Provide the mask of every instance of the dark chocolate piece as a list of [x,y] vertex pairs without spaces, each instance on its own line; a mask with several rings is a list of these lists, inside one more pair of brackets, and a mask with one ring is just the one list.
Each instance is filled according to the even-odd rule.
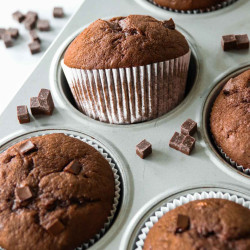
[[172,18],[170,18],[170,19],[163,22],[164,26],[169,29],[175,30],[175,24]]
[[197,123],[191,119],[187,119],[181,126],[181,133],[185,135],[193,135],[197,130]]
[[30,33],[29,31],[32,41],[35,42],[41,43],[41,41],[37,34],[36,30],[30,30]]
[[172,149],[173,148],[177,150],[180,150],[180,146],[182,142],[183,141],[185,136],[177,132],[175,132],[169,143],[169,145]]
[[28,153],[33,152],[36,148],[36,147],[31,141],[27,141],[22,144],[21,145],[19,148],[19,152],[23,155],[24,155]]
[[24,21],[25,17],[25,15],[24,15],[19,11],[17,11],[12,14],[12,15],[14,19],[20,23]]
[[40,52],[41,48],[41,46],[39,42],[35,41],[33,42],[29,44],[28,44],[31,54],[35,54]]
[[221,44],[224,51],[227,51],[232,50],[237,48],[236,38],[235,35],[224,35],[226,36],[222,36]]
[[12,38],[17,39],[19,35],[19,33],[18,29],[14,28],[10,28],[6,31],[11,37]]
[[150,155],[152,152],[152,146],[149,142],[144,139],[145,140],[141,141],[137,146],[136,144],[136,153],[139,157],[143,159]]
[[22,187],[16,188],[16,194],[17,198],[21,201],[24,201],[29,199],[32,198],[32,193],[29,187],[27,186]]
[[196,142],[195,138],[191,137],[190,135],[186,135],[184,139],[180,145],[180,149],[179,150],[183,153],[187,155],[191,155],[190,154],[193,149],[195,145],[195,140]]
[[245,49],[249,49],[249,39],[247,34],[242,34],[244,35],[238,35],[234,36],[236,37],[237,48],[238,50]]
[[49,31],[50,29],[50,25],[48,20],[38,20],[37,24],[37,28],[41,31]]
[[62,232],[63,231],[65,227],[64,226],[60,221],[61,220],[55,219],[53,220],[48,222],[42,225],[48,232],[55,236]]
[[38,15],[37,12],[29,11],[28,11],[26,15],[26,16],[25,20],[31,18],[35,19],[35,23],[38,19]]
[[6,33],[6,29],[2,28],[0,28],[0,39],[2,39],[2,36]]
[[28,30],[31,30],[35,28],[36,26],[36,19],[33,17],[27,17],[29,18],[26,17],[24,21],[25,28]]
[[31,97],[30,100],[30,106],[31,112],[35,117],[35,115],[39,115],[44,114],[44,111],[41,106],[39,102],[38,97]]
[[76,160],[74,160],[70,162],[64,169],[64,171],[75,175],[78,175],[81,169],[81,164]]
[[53,16],[56,18],[60,18],[64,17],[64,15],[63,8],[59,7],[55,7],[53,11]]
[[23,105],[21,106],[17,106],[17,117],[19,121],[20,124],[27,123],[31,122],[30,121],[30,119],[28,111],[27,106]]
[[6,48],[12,47],[13,45],[13,41],[10,35],[11,34],[5,33],[2,35],[2,38],[4,42]]
[[181,233],[189,229],[190,224],[190,220],[189,217],[181,214],[178,214],[177,221],[176,229],[176,233]]
[[50,90],[46,89],[41,89],[39,93],[38,98],[40,105],[44,111],[44,114],[51,115],[52,115],[54,108],[54,104]]

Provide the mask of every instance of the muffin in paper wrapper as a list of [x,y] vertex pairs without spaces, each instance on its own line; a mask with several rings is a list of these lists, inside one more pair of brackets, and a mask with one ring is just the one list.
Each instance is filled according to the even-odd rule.
[[196,200],[200,200],[212,198],[225,199],[235,202],[245,207],[250,209],[250,201],[248,201],[241,197],[234,194],[227,193],[227,192],[214,191],[206,192],[208,191],[204,191],[202,192],[198,192],[191,194],[187,194],[186,196],[182,196],[171,201],[166,203],[155,211],[146,221],[143,225],[138,236],[137,237],[135,242],[135,246],[133,249],[139,250],[143,250],[144,242],[150,229],[154,226],[154,224],[158,222],[160,218],[168,212],[180,206],[192,201]]
[[174,108],[184,99],[191,52],[189,49],[189,52],[180,57],[162,62],[142,66],[126,68],[87,70],[67,67],[62,59],[61,64],[77,106],[80,111],[86,115],[92,118],[103,122],[115,124],[128,124],[146,121],[162,116]]

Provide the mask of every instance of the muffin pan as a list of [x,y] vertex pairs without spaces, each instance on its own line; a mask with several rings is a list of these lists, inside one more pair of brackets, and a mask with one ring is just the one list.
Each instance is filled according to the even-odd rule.
[[[85,0],[64,29],[46,52],[40,62],[1,116],[0,145],[5,148],[27,136],[43,134],[45,130],[62,131],[69,130],[75,133],[96,141],[109,153],[116,162],[121,173],[123,191],[119,213],[110,228],[101,239],[88,249],[125,249],[121,241],[129,240],[137,223],[135,215],[146,204],[151,204],[141,213],[141,217],[159,201],[154,198],[160,196],[162,200],[183,190],[198,187],[201,193],[206,187],[215,188],[219,191],[231,190],[243,194],[249,195],[250,181],[248,177],[225,162],[213,147],[206,125],[207,107],[204,103],[211,97],[210,93],[213,88],[239,70],[245,70],[249,65],[249,51],[223,52],[220,46],[221,36],[230,33],[243,34],[249,30],[250,16],[249,17],[250,1],[240,0],[229,6],[213,12],[200,15],[188,15],[166,11],[149,3],[143,6],[137,0]],[[172,111],[162,117],[146,122],[133,125],[113,125],[96,121],[83,115],[75,108],[60,67],[60,60],[66,47],[75,36],[88,24],[99,18],[109,18],[115,16],[124,16],[130,14],[144,14],[153,16],[158,19],[174,19],[178,28],[189,40],[195,61],[196,71],[191,70],[193,79],[193,86],[182,103]],[[16,105],[29,105],[29,98],[36,95],[41,88],[51,89],[56,107],[52,116],[31,119],[31,124],[19,125],[16,115]],[[180,131],[180,126],[188,117],[198,122],[197,144],[190,157],[169,148],[168,143],[175,131]],[[153,154],[143,161],[135,154],[135,147],[142,139],[146,139],[153,145]],[[123,238],[125,230],[129,237]]]

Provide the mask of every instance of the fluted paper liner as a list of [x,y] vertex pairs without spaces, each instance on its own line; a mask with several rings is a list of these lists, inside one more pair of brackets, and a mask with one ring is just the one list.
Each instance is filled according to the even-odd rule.
[[189,64],[190,60],[191,50],[188,53],[180,57],[166,61],[142,66],[127,68],[88,70],[67,67],[62,59],[61,63],[62,67],[79,110],[86,115],[94,119],[109,123],[118,124],[128,124],[146,121],[156,118],[168,112],[178,105],[184,98]]
[[155,3],[155,1],[153,0],[144,0],[151,3],[156,6],[168,11],[177,12],[175,13],[190,14],[197,14],[206,13],[221,9],[230,5],[237,1],[239,0],[226,0],[222,2],[208,8],[203,9],[187,10],[178,10],[174,9],[159,5],[160,4]]
[[197,200],[201,200],[211,198],[217,198],[230,200],[250,209],[250,202],[239,196],[225,192],[210,191],[210,192],[203,191],[198,193],[198,192],[191,194],[187,194],[186,196],[182,196],[173,200],[172,202],[169,202],[165,204],[154,212],[154,214],[147,219],[142,228],[139,235],[137,237],[135,247],[134,249],[138,250],[142,250],[144,245],[144,242],[150,229],[154,226],[163,215],[172,210],[191,201]]

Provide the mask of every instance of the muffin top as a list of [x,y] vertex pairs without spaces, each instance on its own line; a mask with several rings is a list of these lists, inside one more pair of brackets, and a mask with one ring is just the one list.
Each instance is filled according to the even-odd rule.
[[87,144],[77,139],[61,134],[50,134],[29,139],[16,144],[0,155],[0,223],[1,227],[0,234],[0,246],[6,249],[10,250],[14,249],[18,250],[37,249],[52,250],[72,249],[87,241],[102,229],[111,211],[114,197],[114,176],[109,164],[102,156],[99,152]]
[[[207,199],[205,200],[198,200],[190,202],[166,213],[150,230],[146,238],[144,246],[144,250],[159,249],[174,250],[178,249],[193,250],[214,249],[227,250],[231,249],[244,250],[250,249],[250,210],[236,203],[227,200],[219,199]],[[182,231],[181,228],[185,228]]]
[[236,77],[229,80],[224,87],[218,96],[214,103],[211,114],[210,120],[210,124],[211,130],[216,142],[230,158],[245,168],[250,168],[250,70],[248,70]]
[[118,68],[142,66],[175,58],[182,56],[189,51],[189,46],[184,36],[173,28],[173,26],[170,28],[168,21],[159,21],[150,16],[136,15],[131,15],[127,17],[116,17],[109,20],[97,20],[88,27],[71,43],[66,52],[64,58],[64,62],[68,67],[86,69],[101,69]]
[[203,9],[208,8],[220,3],[224,2],[225,0],[185,0],[175,0],[177,1],[169,0],[154,0],[155,2],[156,3],[162,6],[178,10],[188,10]]

